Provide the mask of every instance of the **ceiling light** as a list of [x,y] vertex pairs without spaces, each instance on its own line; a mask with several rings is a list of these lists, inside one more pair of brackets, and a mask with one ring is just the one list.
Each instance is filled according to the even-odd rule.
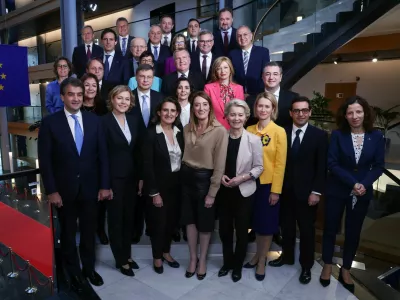
[[97,4],[93,3],[91,4],[89,4],[89,6],[90,10],[95,11],[97,10]]
[[378,61],[378,56],[375,52],[373,56],[372,62],[375,63]]
[[333,58],[333,62],[336,66],[340,61],[341,63],[341,59],[342,60],[340,56],[335,57]]

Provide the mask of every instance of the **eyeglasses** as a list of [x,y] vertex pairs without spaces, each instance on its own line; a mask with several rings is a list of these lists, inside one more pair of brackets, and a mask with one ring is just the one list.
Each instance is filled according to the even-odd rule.
[[151,59],[143,59],[139,62],[142,64],[152,64],[153,62],[153,60]]
[[212,43],[214,41],[212,40],[199,40],[198,42],[202,44],[208,43]]
[[142,49],[146,48],[146,46],[138,45],[134,45],[136,46],[131,46],[131,48],[138,49]]
[[57,65],[57,68],[64,69],[68,69],[68,65]]
[[186,43],[183,41],[177,41],[176,40],[175,45],[183,45]]
[[300,113],[300,112],[305,115],[308,114],[309,114],[310,110],[311,109],[306,108],[304,109],[294,109],[290,110],[296,115],[299,115]]

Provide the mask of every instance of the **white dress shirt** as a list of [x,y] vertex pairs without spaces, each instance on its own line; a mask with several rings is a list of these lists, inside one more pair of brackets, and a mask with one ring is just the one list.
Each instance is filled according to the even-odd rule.
[[138,89],[137,88],[138,96],[141,106],[141,112],[143,108],[143,97],[142,97],[143,95],[148,96],[144,99],[146,99],[147,106],[149,110],[150,113],[150,90],[145,93],[142,92]]
[[180,133],[180,131],[175,125],[173,129],[174,133],[173,136],[174,144],[171,144],[161,125],[159,124],[157,125],[156,126],[156,133],[158,134],[163,133],[164,135],[168,150],[170,159],[171,167],[172,172],[176,172],[180,170],[181,164],[181,153],[182,153],[178,142],[176,136],[179,131]]
[[182,77],[180,76],[183,75],[187,78],[188,78],[189,74],[189,70],[187,70],[187,71],[183,73],[178,71],[177,72],[178,78]]
[[200,68],[202,72],[202,67],[203,59],[203,55],[207,55],[206,62],[206,78],[207,78],[209,73],[212,59],[212,54],[210,51],[208,54],[204,54],[200,52]]
[[181,107],[181,109],[180,120],[183,127],[187,125],[189,123],[190,117],[190,104],[188,101],[188,103],[185,107]]
[[305,133],[308,126],[308,123],[307,123],[302,127],[300,128],[296,126],[293,123],[292,134],[291,141],[291,145],[292,145],[296,136],[296,132],[299,128],[301,131],[299,135],[300,143],[300,145],[302,141]]
[[195,38],[190,38],[189,41],[189,45],[191,51],[192,49],[193,41],[195,41],[195,47],[197,50],[198,44],[198,39],[197,37]]
[[113,50],[113,51],[109,53],[105,52],[104,53],[103,63],[105,64],[106,56],[106,55],[110,55],[110,57],[108,59],[109,65],[109,69],[111,70],[113,59],[115,55],[115,50]]
[[171,46],[172,34],[170,33],[168,34],[162,34],[161,44],[163,44],[165,39],[165,35],[167,38],[168,46]]
[[92,42],[88,44],[85,43],[85,53],[87,54],[88,49],[90,49],[90,50],[93,55],[93,42]]
[[125,114],[124,117],[124,125],[122,126],[114,113],[112,113],[115,119],[124,135],[129,145],[131,142],[132,138],[128,123],[127,122]]
[[[64,106],[64,110],[70,129],[74,140],[75,142],[75,120],[74,120],[71,115],[73,115],[65,109],[65,107]],[[83,122],[82,118],[82,114],[80,110],[75,114],[77,117],[77,118],[82,130],[82,133],[84,133]]]
[[224,40],[224,36],[225,36],[224,32],[226,31],[228,32],[227,36],[228,34],[228,42],[230,43],[232,31],[232,27],[227,30],[225,30],[221,29],[221,31],[222,43]]
[[[276,98],[277,102],[279,102],[279,97],[280,89],[280,85],[277,90],[273,93]],[[267,92],[271,92],[266,89],[265,90]]]
[[102,81],[103,80],[99,81],[99,89],[101,89],[102,85]]
[[122,48],[123,44],[123,38],[126,38],[125,51],[128,52],[129,48],[130,45],[128,45],[129,39],[129,35],[125,36],[119,36],[119,42],[121,50],[122,53],[124,49]]

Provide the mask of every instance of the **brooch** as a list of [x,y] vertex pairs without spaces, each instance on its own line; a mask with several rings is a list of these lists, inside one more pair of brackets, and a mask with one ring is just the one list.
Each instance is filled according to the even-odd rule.
[[263,146],[267,146],[270,142],[271,139],[269,135],[268,134],[264,134],[266,135],[261,136],[261,141]]

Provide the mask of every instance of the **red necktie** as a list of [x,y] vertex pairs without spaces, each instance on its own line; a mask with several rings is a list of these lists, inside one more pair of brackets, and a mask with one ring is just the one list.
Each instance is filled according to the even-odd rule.
[[87,45],[87,50],[86,54],[88,59],[92,58],[91,57],[90,45]]
[[228,53],[229,41],[228,36],[228,32],[226,31],[224,31],[224,50],[226,55]]

